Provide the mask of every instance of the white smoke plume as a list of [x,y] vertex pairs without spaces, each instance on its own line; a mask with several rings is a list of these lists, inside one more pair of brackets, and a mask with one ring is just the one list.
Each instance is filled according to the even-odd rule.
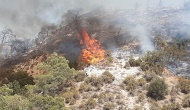
[[151,34],[150,36],[149,33],[150,29],[149,29],[145,26],[141,25],[137,25],[132,29],[131,28],[130,33],[134,36],[138,37],[138,38],[140,42],[142,52],[144,52],[144,53],[148,51],[153,51],[154,49],[154,47],[152,42],[150,38]]

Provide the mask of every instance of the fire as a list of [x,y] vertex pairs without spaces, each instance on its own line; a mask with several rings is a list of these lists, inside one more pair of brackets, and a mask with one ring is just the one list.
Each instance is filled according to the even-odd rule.
[[80,43],[85,45],[86,48],[82,50],[82,60],[90,64],[95,63],[96,63],[103,60],[105,57],[105,52],[98,41],[94,39],[91,39],[86,31],[85,31],[83,28],[82,33],[83,40],[80,40]]

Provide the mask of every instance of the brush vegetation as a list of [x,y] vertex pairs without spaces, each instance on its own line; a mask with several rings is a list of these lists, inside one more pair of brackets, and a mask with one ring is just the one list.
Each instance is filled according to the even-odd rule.
[[[86,76],[86,73],[83,71],[79,71],[69,67],[68,62],[65,57],[61,56],[56,53],[50,55],[42,63],[38,64],[38,69],[44,74],[40,74],[35,77],[30,76],[26,71],[19,71],[15,72],[12,68],[1,68],[0,80],[1,84],[0,91],[0,104],[2,109],[7,110],[11,109],[24,110],[24,109],[31,110],[70,110],[75,109],[84,110],[97,109],[110,110],[119,109],[123,110],[128,109],[138,110],[142,109],[145,103],[148,103],[151,110],[180,110],[184,108],[189,108],[190,99],[188,95],[190,91],[189,87],[190,83],[189,79],[185,78],[180,78],[176,83],[171,89],[165,80],[163,73],[163,68],[165,64],[162,59],[163,58],[160,53],[154,52],[150,52],[142,58],[136,60],[131,58],[128,63],[127,68],[135,66],[139,66],[143,71],[142,73],[139,73],[140,77],[137,75],[131,76],[127,76],[119,86],[114,85],[115,77],[111,72],[105,71],[99,76],[94,75],[90,76]],[[137,104],[133,108],[125,106],[127,100],[122,99],[129,96],[134,98],[134,99]],[[181,100],[181,103],[175,102],[176,98],[180,97],[180,94],[183,94],[183,100]],[[121,93],[121,91],[128,93],[128,96],[124,96]],[[168,103],[162,105],[160,102],[163,101],[167,101]],[[166,98],[171,95],[171,100]],[[114,86],[114,90],[112,87],[110,86]],[[170,92],[168,95],[168,90]]]

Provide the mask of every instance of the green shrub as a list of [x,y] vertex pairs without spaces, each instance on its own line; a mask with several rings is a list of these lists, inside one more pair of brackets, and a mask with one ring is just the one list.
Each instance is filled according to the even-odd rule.
[[7,84],[8,87],[13,90],[13,94],[26,95],[24,94],[28,91],[27,90],[25,87],[21,87],[18,81],[16,80]]
[[138,79],[138,85],[141,86],[145,85],[146,83],[146,79],[145,78],[142,78]]
[[137,88],[138,84],[138,83],[135,78],[136,77],[131,76],[128,76],[128,78],[127,76],[123,82],[123,84],[126,86],[124,88],[130,92],[133,93],[136,88]]
[[144,106],[139,105],[135,105],[133,109],[131,110],[144,110],[143,107]]
[[114,103],[113,103],[107,102],[109,103],[105,103],[103,107],[103,110],[114,110],[115,106]]
[[13,94],[13,90],[8,87],[7,85],[4,85],[0,87],[0,96],[8,96]]
[[103,100],[106,98],[106,94],[107,93],[103,92],[99,94],[98,97],[98,103],[102,103],[106,101]]
[[29,110],[29,106],[30,104],[29,100],[25,97],[15,94],[16,95],[1,96],[0,97],[0,107],[1,107],[0,109],[3,110]]
[[72,88],[70,88],[70,90],[64,93],[63,96],[65,99],[65,103],[69,103],[71,105],[75,104],[76,100],[80,99],[80,94],[78,90],[74,87]]
[[[38,91],[38,93],[47,94],[53,96],[61,92],[62,92],[63,88],[68,85],[68,86],[72,86],[72,79],[71,81],[70,80],[76,72],[75,70],[70,68],[68,64],[68,62],[65,57],[62,56],[55,53],[53,54],[52,54],[42,63],[38,65],[38,69],[39,69],[45,73],[37,76],[35,81],[36,85],[35,91]],[[68,83],[66,82],[69,81],[71,82]]]
[[81,93],[84,92],[90,91],[91,88],[89,83],[88,85],[85,81],[84,83],[81,83],[79,89],[79,90]]
[[132,58],[130,58],[129,61],[130,66],[133,67],[140,66],[142,61],[141,59],[136,60]]
[[100,103],[113,101],[114,99],[114,95],[110,93],[102,92],[98,95],[98,102]]
[[162,76],[163,70],[163,66],[161,65],[156,65],[158,64],[154,65],[151,69],[151,71],[154,71],[156,75]]
[[149,52],[143,57],[143,61],[147,63],[148,65],[152,67],[152,66],[157,65],[164,65],[163,56],[161,52],[157,51],[153,52]]
[[93,76],[89,77],[87,77],[84,81],[85,83],[90,84],[93,80]]
[[190,80],[183,78],[179,78],[178,83],[177,85],[181,92],[186,94],[190,93]]
[[140,66],[142,70],[142,71],[146,71],[150,70],[151,67],[150,67],[148,63],[144,62],[142,62]]
[[154,72],[146,71],[145,74],[144,78],[145,78],[147,82],[149,82],[156,78],[158,78],[158,77]]
[[138,97],[137,101],[139,102],[143,102],[144,98],[145,100],[145,95],[142,93],[141,93],[137,95],[139,96]]
[[103,80],[103,79],[100,75],[99,77],[95,76],[91,76],[91,77],[86,78],[85,82],[88,84],[90,84],[95,87],[102,87],[104,83]]
[[[64,99],[61,97],[52,97],[48,95],[43,95],[45,96],[39,95],[35,95],[32,97],[30,97],[31,107],[30,106],[31,110],[40,110],[38,109],[43,110],[65,110],[65,106],[63,102],[64,102]],[[29,108],[28,110],[30,110]]]
[[98,98],[98,94],[94,93],[92,96],[92,98]]
[[167,41],[166,41],[161,37],[163,36],[156,36],[154,39],[154,43],[156,48],[159,50],[166,48],[168,44],[167,45]]
[[84,80],[86,76],[85,72],[78,72],[74,77],[75,81],[78,82],[84,81]]
[[170,94],[171,96],[175,96],[178,95],[178,91],[179,93],[178,89],[178,87],[177,89],[174,85],[171,89]]
[[149,71],[153,72],[158,75],[162,75],[164,64],[163,56],[161,52],[148,52],[142,59],[143,61],[140,65],[141,69],[144,71]]
[[66,87],[71,87],[75,85],[75,84],[74,80],[70,79],[65,79],[67,80],[63,80],[62,85],[60,87],[62,86],[68,88]]
[[89,98],[85,103],[81,102],[83,103],[79,105],[79,110],[90,110],[95,108],[97,104],[95,100],[93,98]]
[[87,110],[92,109],[94,109],[95,108],[97,104],[95,100],[93,98],[89,98],[85,104],[85,105],[87,109]]
[[34,85],[35,83],[34,82],[34,78],[32,76],[28,76],[30,75],[26,72],[22,71],[18,71],[18,72],[12,74],[8,76],[8,80],[11,82],[14,82],[15,80],[19,82],[20,86],[22,87],[26,85]]
[[112,83],[113,82],[115,78],[109,71],[106,71],[102,74],[103,82],[108,83]]
[[103,85],[103,79],[100,77],[96,77],[91,83],[92,86],[98,87],[102,87]]
[[148,88],[148,96],[149,96],[154,99],[159,100],[164,98],[167,93],[168,89],[168,87],[164,80],[159,78],[156,79],[152,81],[151,82]]
[[188,96],[185,96],[184,100],[183,98],[182,106],[186,108],[187,107],[189,107],[190,109],[190,95],[186,95]]
[[182,42],[180,41],[175,41],[175,42],[169,45],[165,48],[164,49],[164,54],[166,58],[165,60],[169,62],[169,63],[173,63],[177,60],[183,58],[184,55],[187,55],[188,51],[187,53],[187,49],[185,49],[185,45],[189,44],[187,42],[186,44],[183,40]]
[[1,68],[0,69],[0,85],[1,83],[4,84],[9,82],[5,80],[7,79],[6,78],[12,74],[13,73],[14,73],[13,69]]
[[141,63],[141,69],[144,71],[149,71],[153,72],[157,75],[160,75],[161,77],[163,70],[163,66],[157,64],[153,64]]
[[161,108],[157,101],[150,99],[149,103],[150,101],[150,110],[160,110]]
[[174,103],[170,104],[164,104],[161,110],[181,110],[181,107],[179,103]]
[[58,53],[54,53],[52,54],[42,63],[38,65],[38,69],[44,71],[45,74],[50,74],[55,77],[58,76],[60,76],[65,79],[70,78],[72,77],[70,76],[72,76],[77,72],[74,69],[69,67],[68,63],[69,63],[67,59],[66,61],[66,58],[62,56],[57,54]]

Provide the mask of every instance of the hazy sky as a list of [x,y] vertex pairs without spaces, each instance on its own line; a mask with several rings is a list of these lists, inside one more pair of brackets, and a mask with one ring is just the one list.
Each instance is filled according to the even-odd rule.
[[[135,9],[133,8],[137,7],[140,9],[149,7],[150,8],[154,8],[159,6],[160,0],[0,0],[0,15],[1,13],[0,22],[0,31],[8,28],[12,29],[15,34],[20,37],[26,37],[31,36],[36,37],[42,26],[43,26],[50,23],[57,24],[61,21],[61,19],[65,12],[69,9],[74,9],[81,8],[85,11],[90,11],[94,9],[100,8],[113,9]],[[184,1],[182,0],[162,0],[162,6],[167,7],[180,7],[183,5]]]
[[[181,5],[185,2],[182,0],[104,0],[104,2],[103,6],[111,8],[111,7],[114,8],[133,8],[137,5],[141,8],[146,8],[147,6],[152,7],[157,7],[160,2],[161,1],[164,7],[165,6],[169,6],[176,7],[183,6]],[[95,0],[98,2],[101,4],[101,0]]]

